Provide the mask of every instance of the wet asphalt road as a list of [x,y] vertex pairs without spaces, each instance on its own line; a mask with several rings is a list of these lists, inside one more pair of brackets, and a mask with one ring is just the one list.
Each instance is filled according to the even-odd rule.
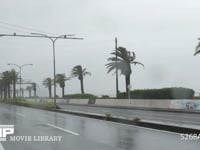
[[115,116],[120,116],[128,118],[131,118],[138,117],[144,120],[157,121],[159,121],[169,123],[185,124],[192,125],[200,126],[200,112],[199,114],[187,113],[167,112],[161,111],[143,110],[126,109],[112,108],[99,107],[85,106],[68,105],[64,104],[60,104],[59,106],[64,110],[80,111],[94,113],[104,114],[108,113]]
[[[14,124],[15,128],[15,132],[13,136],[37,136],[41,135],[50,136],[62,136],[62,140],[59,142],[10,142],[8,136],[6,142],[1,142],[1,144],[5,150],[174,150],[172,149],[181,150],[194,150],[199,149],[200,145],[200,140],[192,140],[182,141],[179,134],[171,133],[148,129],[132,126],[105,121],[70,115],[59,113],[35,109],[16,106],[9,105],[0,103],[0,124]],[[3,149],[0,145],[0,150]]]

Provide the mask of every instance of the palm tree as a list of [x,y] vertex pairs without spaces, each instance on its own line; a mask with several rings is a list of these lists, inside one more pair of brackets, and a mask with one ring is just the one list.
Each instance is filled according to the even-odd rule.
[[32,89],[34,87],[30,86],[27,86],[26,89],[29,93],[29,99],[31,97]]
[[108,61],[110,61],[110,63],[106,64],[106,69],[107,67],[108,71],[107,73],[111,72],[111,71],[116,69],[116,68],[120,70],[121,70],[121,75],[122,73],[125,77],[126,92],[130,91],[129,90],[130,82],[130,76],[132,72],[131,68],[131,64],[137,65],[138,64],[143,66],[143,67],[145,66],[141,63],[136,61],[135,62],[136,56],[134,52],[132,52],[132,56],[130,51],[127,51],[127,49],[123,47],[119,47],[118,46],[117,51],[116,51],[110,54],[114,56],[109,58],[108,57]]
[[91,75],[91,73],[86,71],[86,68],[83,69],[81,65],[76,65],[78,66],[73,67],[71,74],[72,77],[78,77],[78,78],[80,81],[81,89],[81,93],[84,94],[84,85],[83,80],[84,76],[89,75]]
[[52,86],[52,79],[48,77],[49,78],[44,79],[43,84],[47,89],[48,87],[49,94],[49,98],[53,97],[52,96],[51,92]]
[[10,74],[13,86],[13,98],[16,98],[16,83],[18,78],[18,74],[13,68],[10,72]]
[[32,88],[34,92],[34,97],[36,97],[36,93],[37,87],[35,86],[37,86],[35,82],[32,83]]
[[9,71],[6,71],[2,73],[3,77],[2,75],[2,82],[4,90],[4,97],[6,100],[8,96],[9,99],[11,97],[10,94],[10,85],[12,82],[12,80],[11,75]]
[[199,42],[195,49],[195,51],[194,56],[200,53],[200,42]]
[[70,78],[68,78],[64,75],[66,74],[57,74],[56,77],[56,84],[57,82],[62,89],[62,98],[64,98],[64,91],[65,85],[65,81],[70,80]]
[[3,99],[3,81],[4,80],[0,79],[0,99]]

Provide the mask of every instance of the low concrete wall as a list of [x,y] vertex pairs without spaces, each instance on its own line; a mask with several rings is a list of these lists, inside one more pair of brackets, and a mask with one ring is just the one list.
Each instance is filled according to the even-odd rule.
[[[184,100],[180,100],[162,99],[130,99],[132,100],[124,99],[100,99],[92,100],[92,101],[88,99],[56,99],[57,104],[70,104],[87,105],[102,106],[100,105],[109,106],[114,106],[121,107],[119,106],[132,107],[153,108],[178,109],[187,109],[200,110],[200,100],[188,100],[190,99]],[[43,102],[54,102],[54,99],[42,98],[33,98],[29,99],[26,99],[30,101]]]
[[170,104],[170,101],[172,100],[160,100],[144,99],[146,100],[142,99],[134,99],[130,100],[124,99],[97,99],[95,105],[99,105],[116,106],[130,106],[139,107],[156,108],[169,108]]

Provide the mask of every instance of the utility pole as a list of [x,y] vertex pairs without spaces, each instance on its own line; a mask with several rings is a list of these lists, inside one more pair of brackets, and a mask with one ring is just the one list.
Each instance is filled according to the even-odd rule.
[[56,63],[55,54],[55,42],[59,39],[70,39],[81,40],[84,38],[80,38],[74,37],[75,36],[71,34],[65,35],[61,35],[56,37],[52,37],[48,35],[39,33],[31,33],[31,34],[42,37],[47,38],[52,42],[53,50],[53,74],[54,80],[53,78],[54,84],[54,104],[56,107],[56,66],[55,61]]
[[116,98],[117,98],[119,93],[118,86],[118,66],[117,62],[118,64],[117,59],[117,36],[115,39],[115,44],[116,58]]

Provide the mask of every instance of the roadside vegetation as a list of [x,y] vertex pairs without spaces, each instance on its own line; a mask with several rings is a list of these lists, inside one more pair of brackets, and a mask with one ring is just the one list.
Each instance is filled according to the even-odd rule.
[[[194,91],[191,89],[187,88],[183,88],[179,87],[181,88],[169,88],[155,89],[151,89],[135,90],[130,92],[130,98],[139,99],[193,99],[194,95]],[[123,99],[127,98],[127,93],[125,92],[123,92],[117,95],[119,99]]]
[[0,100],[1,103],[4,103],[9,104],[22,106],[29,107],[44,109],[49,109],[47,110],[54,109],[60,109],[58,105],[54,105],[54,103],[50,102],[34,102],[28,101],[25,99],[21,98],[17,98],[15,99],[8,99]]
[[78,99],[76,98],[81,99],[94,99],[98,98],[98,97],[92,94],[87,93],[83,94],[78,94],[80,93],[76,94],[73,94],[65,95],[64,98],[74,99]]
[[[106,65],[107,73],[120,71],[125,78],[125,92],[119,92],[116,84],[117,93],[116,97],[110,97],[107,95],[103,95],[100,98],[108,99],[111,98],[128,99],[126,98],[145,99],[194,99],[194,92],[192,89],[184,88],[171,88],[153,89],[149,89],[129,91],[131,87],[130,83],[132,71],[132,64],[139,65],[144,67],[143,63],[136,61],[136,56],[135,52],[128,51],[125,47],[117,47],[115,51],[113,51],[108,59],[108,63]],[[88,75],[92,74],[85,69],[82,65],[77,65],[72,68],[71,73],[68,77],[63,73],[56,74],[55,83],[61,88],[62,92],[62,98],[81,99],[94,99],[99,98],[92,94],[85,93],[84,86],[84,78]],[[21,97],[25,97],[27,94],[29,98],[32,97],[37,97],[37,92],[38,84],[34,82],[27,82],[21,79],[19,73],[13,69],[11,70],[0,73],[0,99],[7,99],[7,101],[11,101],[9,99],[13,98],[13,99]],[[73,78],[77,78],[80,82],[80,94],[70,94],[66,95],[65,92],[66,81],[73,79]],[[44,87],[48,89],[49,98],[55,97],[52,95],[52,86],[54,85],[53,81],[55,81],[50,77],[46,77],[42,83]],[[200,43],[198,43],[194,55],[200,54]],[[16,88],[16,85],[20,83],[23,84],[28,84],[26,88],[20,87],[22,88]],[[23,101],[22,104],[27,105]],[[33,96],[31,95],[33,91]],[[59,97],[56,95],[57,99]],[[36,103],[32,105],[37,105]],[[25,94],[23,93],[28,92]]]

